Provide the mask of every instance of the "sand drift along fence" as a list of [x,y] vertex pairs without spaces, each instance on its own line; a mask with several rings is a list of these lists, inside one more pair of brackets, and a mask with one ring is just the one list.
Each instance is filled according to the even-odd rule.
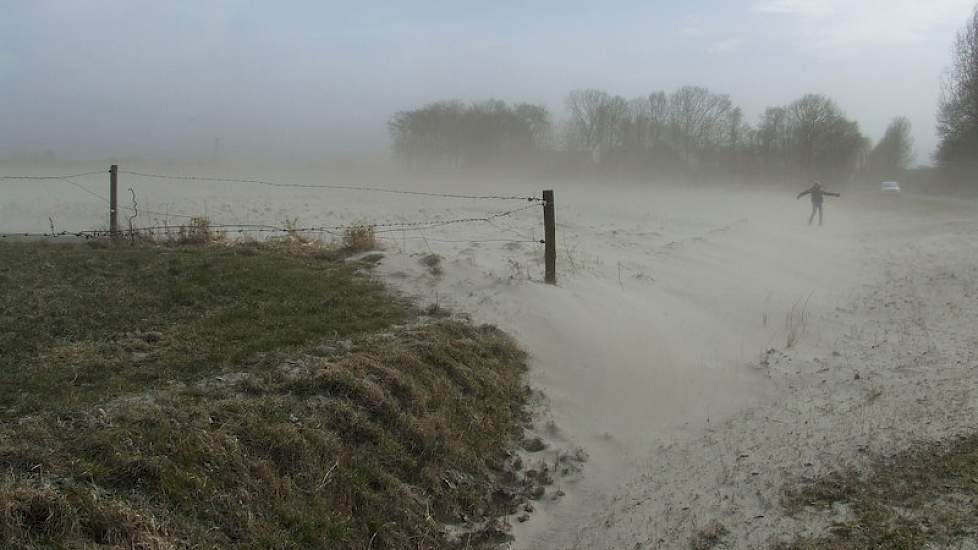
[[[108,170],[93,171],[63,175],[0,175],[0,182],[58,182],[66,184],[104,203],[109,213],[108,228],[59,230],[50,216],[48,231],[17,231],[0,233],[0,238],[54,238],[58,237],[132,239],[144,236],[169,235],[173,232],[192,231],[203,226],[208,230],[224,234],[248,235],[275,234],[291,235],[308,234],[328,235],[343,238],[353,228],[361,228],[382,239],[387,235],[417,234],[427,241],[424,231],[459,225],[482,224],[499,233],[498,238],[452,240],[447,242],[472,243],[531,243],[544,245],[545,282],[556,285],[556,248],[554,194],[552,190],[544,190],[541,196],[446,193],[364,186],[279,182],[266,179],[165,174],[125,170],[114,164]],[[198,185],[219,184],[246,184],[284,189],[333,191],[393,195],[427,201],[442,200],[484,201],[516,203],[521,202],[526,204],[505,209],[487,210],[477,215],[451,218],[429,218],[406,221],[368,221],[355,224],[314,224],[300,227],[295,220],[284,224],[260,222],[212,223],[206,214],[150,209],[140,206],[137,194],[133,187],[127,187],[129,204],[120,205],[119,190],[127,177],[142,184],[153,183],[160,185],[176,182],[191,182]],[[499,225],[505,219],[543,207],[543,239],[535,239],[511,228]],[[75,180],[108,174],[109,196],[105,196]],[[152,216],[158,217],[153,223],[140,223]],[[175,224],[169,223],[170,219],[185,220]]]

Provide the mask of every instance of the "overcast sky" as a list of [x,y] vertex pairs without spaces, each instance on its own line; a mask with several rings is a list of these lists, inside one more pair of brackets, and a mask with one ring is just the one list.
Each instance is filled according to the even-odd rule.
[[542,102],[562,117],[565,93],[574,88],[596,87],[629,97],[692,83],[730,94],[753,123],[766,106],[785,104],[810,91],[830,95],[875,141],[893,116],[906,115],[914,125],[918,162],[928,162],[935,145],[934,122],[941,74],[949,64],[952,38],[973,10],[974,0],[792,0],[610,1],[546,0],[444,1],[185,0],[0,0],[0,157],[50,148],[62,158],[156,153],[161,156],[209,155],[218,136],[227,153],[251,154],[262,150],[291,151],[298,156],[343,154],[388,146],[384,122],[392,112],[447,98]]

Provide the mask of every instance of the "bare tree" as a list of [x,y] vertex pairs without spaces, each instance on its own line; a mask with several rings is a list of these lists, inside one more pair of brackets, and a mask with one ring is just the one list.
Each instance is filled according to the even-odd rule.
[[567,102],[571,118],[569,128],[571,134],[569,142],[591,153],[596,162],[600,162],[609,150],[622,146],[622,125],[628,119],[628,102],[620,96],[611,96],[604,91],[593,89],[573,90],[569,95]]
[[693,86],[684,86],[670,96],[670,116],[674,139],[682,154],[687,171],[690,169],[694,160],[701,160],[705,153],[716,149],[723,132],[723,121],[733,106],[727,95],[715,94],[704,88]]
[[638,98],[628,101],[625,115],[620,123],[620,146],[622,159],[634,168],[640,166],[647,156],[650,146],[650,123],[649,104],[645,98]]
[[799,156],[798,160],[802,167],[810,173],[814,173],[818,145],[824,139],[829,121],[838,115],[838,110],[832,100],[824,96],[816,94],[809,94],[792,103],[788,108],[789,121]]
[[735,107],[727,112],[724,122],[724,126],[723,145],[726,150],[726,169],[733,175],[740,175],[742,172],[742,157],[752,129],[744,122],[744,116],[741,108]]
[[[937,131],[940,138],[938,149],[935,156],[947,174],[957,172],[962,163],[973,163],[978,157],[978,7],[957,36],[953,48],[953,65],[942,84],[942,96],[939,107]],[[971,171],[975,166],[965,166],[965,170]]]
[[893,120],[876,146],[870,154],[869,160],[871,175],[877,178],[894,179],[900,179],[909,167],[913,157],[913,140],[911,134],[911,123],[906,117],[898,117]]
[[669,100],[667,94],[663,91],[658,91],[649,95],[648,100],[649,107],[647,112],[649,117],[649,139],[651,148],[657,148],[663,141],[666,137],[670,117],[669,110]]
[[869,145],[856,122],[847,119],[834,101],[825,96],[817,94],[807,94],[787,107],[787,126],[790,142],[790,148],[787,155],[794,160],[803,175],[826,177],[839,177],[843,175],[852,175]]
[[571,91],[568,96],[567,103],[570,116],[570,128],[572,140],[587,150],[591,150],[599,143],[601,134],[601,112],[603,107],[611,97],[606,92],[595,89],[580,89]]
[[783,107],[769,107],[763,115],[757,133],[757,152],[764,170],[771,175],[783,176],[788,162],[787,156],[789,149],[789,133],[787,123],[787,110]]

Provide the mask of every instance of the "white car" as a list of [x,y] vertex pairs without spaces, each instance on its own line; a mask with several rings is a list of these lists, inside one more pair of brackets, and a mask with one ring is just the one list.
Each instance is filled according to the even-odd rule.
[[900,187],[898,182],[894,181],[886,181],[881,183],[881,191],[886,192],[892,192],[896,193],[901,191]]

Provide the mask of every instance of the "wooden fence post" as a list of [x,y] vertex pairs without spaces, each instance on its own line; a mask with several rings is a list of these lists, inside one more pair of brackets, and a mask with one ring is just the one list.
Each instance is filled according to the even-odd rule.
[[543,190],[544,212],[545,238],[545,262],[546,266],[545,281],[548,284],[555,285],[557,281],[556,272],[556,252],[555,229],[555,215],[554,194],[553,190]]
[[118,165],[113,164],[110,168],[110,233],[111,237],[116,238],[118,234],[117,203],[117,191]]

